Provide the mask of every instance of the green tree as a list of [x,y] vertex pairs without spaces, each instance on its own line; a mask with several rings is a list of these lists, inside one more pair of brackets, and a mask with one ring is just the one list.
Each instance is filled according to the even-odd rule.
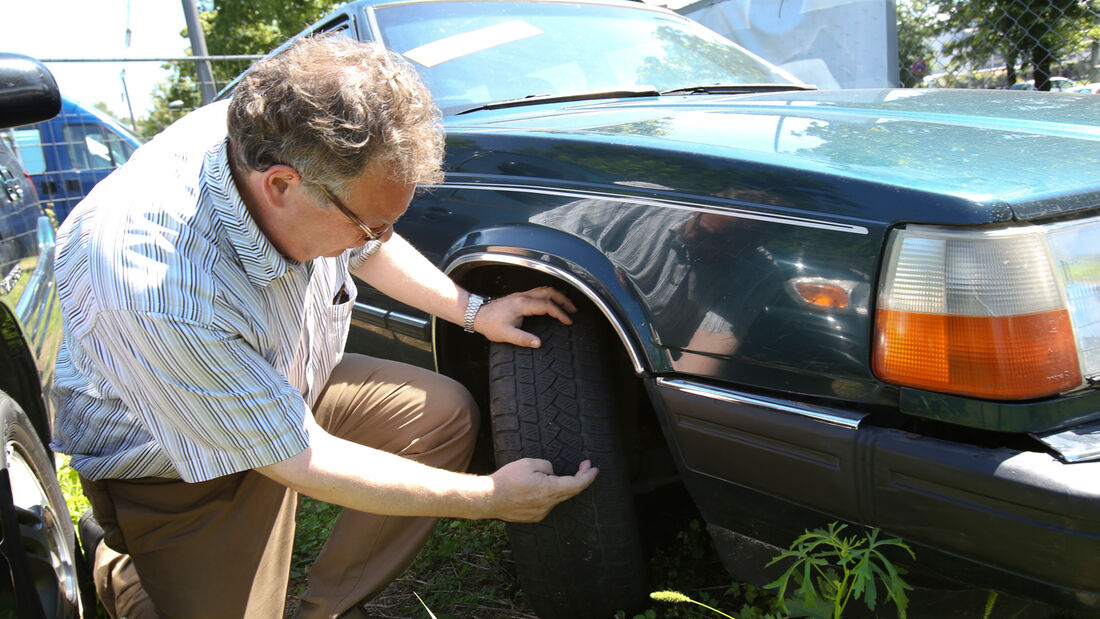
[[[211,56],[264,54],[299,32],[320,17],[342,3],[338,0],[210,0],[200,3],[203,9],[200,15],[208,52]],[[165,66],[172,72],[165,82],[157,86],[153,97],[154,107],[150,114],[139,121],[139,128],[144,137],[151,137],[188,111],[202,105],[195,62],[173,62]],[[225,85],[246,68],[246,64],[230,63],[213,63],[211,68],[216,86]]]
[[939,6],[945,17],[938,25],[938,33],[954,37],[944,47],[944,52],[954,57],[956,66],[981,67],[999,59],[1005,63],[1007,87],[1016,82],[1017,67],[1030,66],[1036,90],[1049,90],[1052,70],[1059,61],[1070,53],[1085,49],[1097,35],[1100,18],[1100,0],[942,0]]

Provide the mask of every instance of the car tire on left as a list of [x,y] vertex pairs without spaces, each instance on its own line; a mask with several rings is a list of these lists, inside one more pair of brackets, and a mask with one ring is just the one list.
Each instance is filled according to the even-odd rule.
[[82,594],[78,574],[80,555],[74,528],[49,453],[35,432],[30,420],[16,401],[0,391],[0,433],[4,447],[0,460],[0,493],[3,539],[0,549],[8,571],[7,581],[0,586],[0,616],[10,610],[18,617],[79,618],[89,606]]

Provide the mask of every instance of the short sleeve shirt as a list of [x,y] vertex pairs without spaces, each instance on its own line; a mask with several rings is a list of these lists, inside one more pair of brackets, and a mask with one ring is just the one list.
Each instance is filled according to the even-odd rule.
[[52,448],[71,455],[71,465],[87,479],[159,477],[201,481],[281,461],[307,448],[309,438],[303,423],[343,351],[356,289],[348,272],[371,255],[374,245],[301,264],[283,257],[261,232],[240,198],[228,166],[225,117],[226,102],[204,107],[174,124],[136,152],[128,162],[99,184],[65,221],[58,234],[56,274],[65,332],[51,395],[57,412]]

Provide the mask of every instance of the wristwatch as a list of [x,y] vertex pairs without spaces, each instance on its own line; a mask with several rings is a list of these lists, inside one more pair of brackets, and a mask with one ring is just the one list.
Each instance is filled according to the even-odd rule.
[[474,322],[478,312],[483,305],[489,304],[493,299],[470,293],[468,303],[465,311],[463,328],[465,332],[471,333],[475,333],[474,326]]

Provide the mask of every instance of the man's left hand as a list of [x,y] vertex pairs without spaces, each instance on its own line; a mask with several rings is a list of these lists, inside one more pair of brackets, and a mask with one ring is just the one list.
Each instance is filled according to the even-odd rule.
[[576,307],[562,292],[548,286],[521,292],[513,293],[503,297],[493,299],[491,303],[482,306],[478,312],[474,324],[474,329],[492,341],[503,342],[526,347],[537,348],[542,344],[536,336],[519,328],[525,316],[549,315],[568,325],[573,324],[569,314],[577,311]]

